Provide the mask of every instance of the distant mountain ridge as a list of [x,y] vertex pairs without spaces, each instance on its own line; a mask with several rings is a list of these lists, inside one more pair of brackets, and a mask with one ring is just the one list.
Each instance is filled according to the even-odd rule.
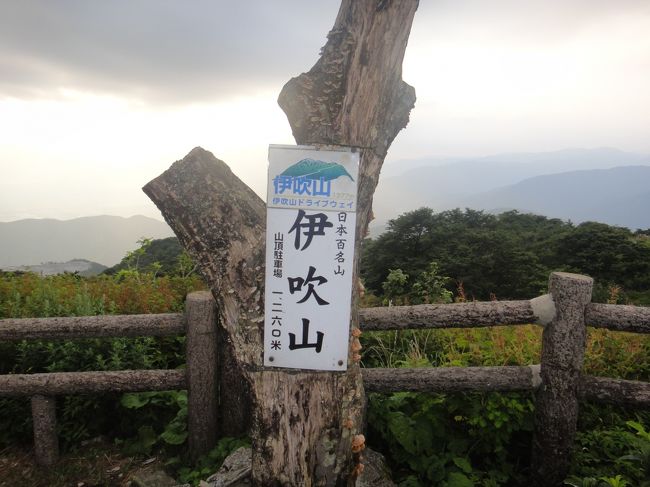
[[464,206],[489,210],[507,208],[544,215],[550,217],[569,219],[577,223],[585,221],[594,221],[637,229],[646,229],[650,227],[650,166],[627,166],[608,169],[600,169],[576,171],[528,178],[516,184],[486,192],[464,200]]
[[[650,154],[628,152],[608,147],[592,149],[578,148],[572,148],[546,152],[516,152],[474,157],[438,157],[393,161],[389,160],[382,169],[382,177],[387,178],[402,175],[410,171],[425,168],[452,166],[466,168],[473,167],[480,168],[487,167],[492,168],[500,166],[508,168],[518,167],[536,172],[542,170],[544,174],[586,169],[599,169],[630,165],[650,165]],[[528,178],[535,174],[528,174]]]
[[98,263],[82,259],[75,259],[65,262],[48,262],[36,265],[10,267],[3,269],[4,271],[15,272],[31,272],[45,276],[58,274],[62,274],[66,272],[73,273],[77,273],[81,276],[88,277],[98,275],[108,268]]
[[[440,211],[458,207],[493,211],[497,209],[515,209],[568,219],[577,222],[589,219],[632,228],[648,228],[650,222],[643,214],[647,199],[640,187],[646,181],[643,175],[633,170],[609,173],[614,179],[598,181],[600,171],[624,167],[650,168],[650,155],[631,153],[609,148],[596,149],[572,149],[543,153],[506,154],[476,158],[403,161],[401,173],[397,163],[390,164],[382,174],[374,199],[373,208],[377,221],[373,226],[378,229],[389,219],[411,210],[424,206]],[[603,205],[589,199],[589,209],[584,207],[586,200],[570,199],[568,190],[562,190],[563,197],[554,195],[554,190],[545,183],[550,176],[554,184],[576,186],[570,197],[584,199],[591,184],[591,191],[603,196]],[[543,204],[544,199],[555,199],[558,205],[562,202],[563,208],[557,208],[550,203]],[[520,184],[525,188],[519,195],[513,187]]]
[[[437,211],[466,207],[493,212],[515,209],[578,222],[590,220],[616,225],[646,229],[650,226],[650,156],[611,149],[572,149],[546,153],[506,154],[476,158],[405,161],[401,170],[399,164],[389,164],[383,173],[374,199],[373,208],[377,220],[373,222],[372,234],[377,235],[388,220],[425,205]],[[172,236],[174,232],[162,221],[142,216],[126,218],[106,215],[79,218],[71,220],[31,219],[0,223],[0,269],[84,259],[108,266],[118,264],[128,251],[138,247],[137,240],[143,237],[160,239]],[[421,167],[428,161],[433,165]]]
[[41,264],[47,262],[65,262],[76,259],[85,259],[109,266],[117,264],[128,250],[132,250],[138,247],[137,240],[143,237],[152,238],[162,238],[172,236],[173,232],[165,222],[140,215],[127,218],[103,215],[66,220],[44,219],[29,219],[10,222],[0,222],[0,269],[10,267]]

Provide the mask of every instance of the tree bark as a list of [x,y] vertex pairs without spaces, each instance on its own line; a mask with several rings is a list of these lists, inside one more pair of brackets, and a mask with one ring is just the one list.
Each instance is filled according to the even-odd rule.
[[176,162],[163,174],[146,185],[143,189],[159,208],[184,247],[198,264],[198,268],[211,288],[216,301],[219,326],[217,334],[218,345],[219,427],[226,435],[236,435],[246,432],[256,394],[251,389],[253,375],[262,365],[262,326],[264,319],[264,292],[265,203],[230,171],[227,165],[209,152],[197,147],[182,160]]
[[320,58],[310,71],[290,80],[283,88],[278,101],[287,116],[297,143],[308,145],[343,145],[362,149],[359,177],[357,227],[359,237],[364,237],[371,215],[372,199],[378,180],[383,161],[392,142],[402,128],[406,126],[415,101],[415,90],[401,79],[403,59],[414,15],[418,5],[418,0],[343,0],[336,20]]
[[[357,282],[361,241],[366,234],[372,215],[372,200],[384,159],[393,140],[406,125],[415,102],[415,90],[401,79],[403,59],[414,15],[418,5],[418,0],[343,0],[333,28],[320,58],[310,71],[290,80],[281,91],[278,102],[286,114],[297,143],[302,145],[355,147],[361,151],[358,184],[357,219],[353,282]],[[358,449],[351,446],[364,424],[363,412],[365,397],[356,351],[349,346],[349,370],[343,374],[309,373],[291,385],[292,390],[297,386],[304,396],[297,395],[303,405],[314,409],[305,411],[300,417],[309,428],[275,438],[269,445],[275,453],[272,463],[282,470],[296,460],[302,462],[303,452],[292,447],[296,440],[294,434],[313,445],[318,445],[315,464],[304,463],[300,474],[311,473],[302,478],[298,476],[293,479],[295,484],[309,480],[304,485],[353,485],[356,476],[350,470],[360,459]],[[355,333],[359,326],[358,294],[355,290],[353,298],[351,331]],[[253,478],[263,484],[272,480],[253,459]],[[313,382],[319,386],[311,390],[315,395],[305,394],[310,390],[300,386],[301,381]],[[268,420],[276,412],[266,410]],[[291,478],[286,478],[283,483],[291,484]],[[350,346],[356,341],[351,337]]]
[[567,475],[570,462],[570,455],[576,430],[578,414],[578,390],[586,343],[585,309],[591,298],[593,280],[589,277],[573,274],[555,272],[550,275],[549,290],[555,304],[556,316],[544,329],[542,343],[541,377],[542,383],[538,391],[535,414],[535,429],[532,452],[532,485],[542,487],[560,486]]
[[[348,465],[337,461],[338,456],[348,461],[352,430],[343,427],[342,410],[359,415],[362,405],[360,375],[276,370],[262,368],[262,325],[264,318],[263,280],[265,211],[263,202],[232,174],[225,164],[203,149],[197,148],[145,187],[145,191],[158,206],[186,249],[200,264],[200,270],[210,285],[218,305],[219,322],[225,329],[232,344],[237,362],[248,384],[255,404],[252,433],[254,478],[258,485],[306,485],[335,485],[340,474],[349,477]],[[246,400],[242,391],[230,390],[230,394]]]
[[[197,261],[217,300],[220,320],[232,344],[237,362],[249,384],[254,402],[252,480],[255,485],[353,486],[359,453],[360,431],[363,420],[364,396],[361,374],[353,352],[349,352],[351,366],[346,373],[292,371],[262,368],[263,281],[265,213],[264,203],[229,171],[226,165],[204,150],[196,148],[184,159],[145,186],[144,190],[159,208],[185,248]],[[396,135],[406,124],[415,99],[414,90],[401,80],[401,66],[417,0],[344,0],[320,60],[309,72],[289,81],[282,91],[279,102],[286,112],[298,144],[351,146],[362,150],[359,178],[357,233],[361,238],[366,232],[371,213],[372,197],[387,150]],[[358,327],[358,314],[353,311],[353,329]],[[354,257],[355,279],[358,274],[358,257]]]

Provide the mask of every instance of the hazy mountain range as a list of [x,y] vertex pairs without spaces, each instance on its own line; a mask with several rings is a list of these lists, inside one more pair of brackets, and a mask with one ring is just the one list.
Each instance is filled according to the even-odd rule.
[[135,216],[128,218],[113,216],[94,216],[69,220],[41,219],[28,219],[9,222],[0,222],[0,269],[9,267],[57,262],[64,262],[75,259],[85,259],[109,266],[116,265],[127,252],[138,247],[137,241],[142,237],[155,238],[170,237],[173,233],[166,223],[149,217]]
[[[546,153],[507,154],[478,158],[450,159],[426,159],[410,161],[388,162],[382,174],[373,205],[376,218],[372,226],[372,235],[378,235],[388,220],[404,212],[426,206],[438,211],[459,207],[498,212],[513,209],[579,222],[590,220],[632,228],[650,228],[650,155],[637,154],[611,149],[573,149]],[[165,222],[142,216],[126,218],[111,216],[95,216],[64,221],[49,219],[31,219],[0,223],[0,269],[23,266],[47,265],[33,268],[37,272],[47,273],[58,267],[52,263],[83,259],[109,266],[117,264],[128,251],[137,248],[137,240],[143,237],[158,239],[173,236],[172,232]],[[73,270],[82,264],[72,263]]]
[[60,274],[67,272],[72,273],[77,273],[82,276],[94,276],[103,272],[107,267],[98,263],[82,259],[76,259],[65,262],[47,262],[35,265],[27,265],[11,267],[5,267],[3,271],[14,272],[18,271],[27,272],[32,272],[44,276]]
[[546,153],[507,154],[480,158],[405,161],[388,165],[382,174],[373,205],[376,218],[375,229],[382,227],[387,220],[407,211],[423,206],[439,211],[459,207],[466,207],[493,212],[515,209],[578,222],[591,220],[633,228],[650,228],[650,155],[630,153],[607,148],[590,150],[575,149]]

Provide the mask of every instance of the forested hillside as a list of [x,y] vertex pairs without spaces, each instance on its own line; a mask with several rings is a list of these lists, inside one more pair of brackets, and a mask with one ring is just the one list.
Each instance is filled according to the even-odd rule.
[[[407,277],[403,287],[408,291],[427,270],[432,262],[436,262],[438,276],[445,277],[444,286],[456,295],[475,300],[529,298],[545,292],[549,273],[556,270],[575,272],[589,275],[595,278],[594,301],[612,300],[621,303],[650,304],[650,230],[632,232],[627,229],[594,222],[586,222],[578,225],[537,215],[519,213],[515,211],[494,215],[468,209],[463,211],[459,209],[437,213],[427,208],[419,208],[390,221],[386,232],[374,239],[364,241],[361,275],[367,288],[376,295],[384,294],[384,284],[391,270],[401,270]],[[417,296],[412,296],[411,302],[417,302]]]
[[145,269],[154,272],[158,275],[166,275],[179,274],[183,276],[194,271],[195,267],[187,254],[185,254],[176,236],[167,238],[154,240],[145,238],[139,240],[140,248],[127,252],[126,256],[116,265],[105,270],[103,274],[114,275],[125,271],[134,270],[141,270]]
[[[403,287],[408,291],[431,271],[430,266],[435,263],[435,272],[442,286],[458,298],[482,300],[530,298],[546,292],[548,276],[553,271],[567,271],[590,275],[595,279],[594,300],[650,305],[650,229],[633,232],[628,229],[595,222],[587,222],[577,225],[558,219],[512,211],[496,215],[469,209],[458,209],[437,213],[428,208],[421,208],[404,214],[388,223],[386,232],[373,239],[365,239],[362,248],[361,276],[367,289],[376,296],[383,297],[385,281],[392,270],[401,270],[407,277]],[[104,271],[110,275],[135,269],[153,272],[158,275],[185,274],[194,271],[194,265],[186,254],[181,259],[182,249],[176,237],[161,239],[141,239],[139,248],[128,253],[119,264]],[[423,300],[411,293],[408,303],[415,304]]]

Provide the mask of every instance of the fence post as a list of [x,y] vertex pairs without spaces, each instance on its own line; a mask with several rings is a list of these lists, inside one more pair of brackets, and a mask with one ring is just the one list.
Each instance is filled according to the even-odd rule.
[[217,379],[217,319],[216,304],[210,292],[204,291],[189,293],[186,300],[186,350],[188,393],[188,424],[190,457],[194,460],[206,453],[216,445],[217,437],[217,402],[218,398]]
[[34,439],[34,447],[36,463],[41,466],[50,466],[56,463],[59,457],[59,449],[56,423],[56,402],[55,397],[39,395],[31,396],[31,404]]
[[577,389],[582,367],[586,343],[585,307],[591,300],[593,279],[575,274],[555,272],[550,275],[549,290],[555,305],[555,318],[544,328],[542,344],[541,375],[542,382],[538,390],[536,401],[535,428],[532,452],[531,478],[533,486],[548,487],[561,485],[567,474],[570,463],[570,456],[576,430],[578,411],[578,400]]

